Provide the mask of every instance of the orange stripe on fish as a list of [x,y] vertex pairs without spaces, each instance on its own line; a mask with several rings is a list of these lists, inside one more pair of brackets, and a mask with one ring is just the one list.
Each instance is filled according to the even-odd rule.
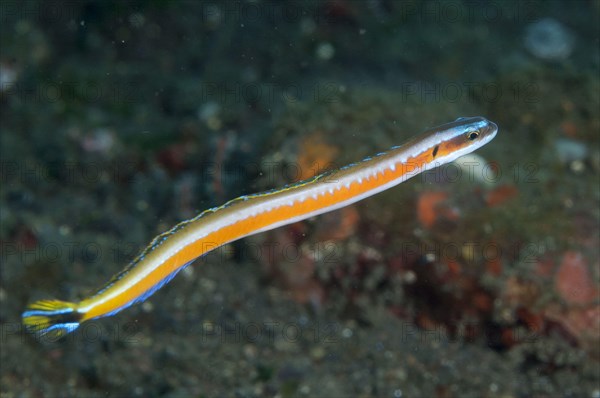
[[450,162],[483,146],[495,137],[498,129],[495,124],[481,117],[460,119],[428,130],[404,144],[356,163],[324,173],[305,181],[267,192],[244,196],[232,200],[219,207],[208,209],[192,219],[184,221],[157,237],[124,269],[93,295],[77,303],[52,300],[39,301],[30,305],[22,315],[24,325],[31,331],[43,334],[50,332],[60,335],[74,331],[83,321],[112,315],[133,304],[143,301],[171,279],[182,269],[204,254],[225,244],[247,236],[279,227],[343,207],[399,184],[422,172]]

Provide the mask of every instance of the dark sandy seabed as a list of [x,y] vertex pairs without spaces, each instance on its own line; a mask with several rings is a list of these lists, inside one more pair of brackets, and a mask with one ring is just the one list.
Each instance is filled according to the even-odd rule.
[[[64,1],[1,1],[0,6],[0,173],[0,282],[0,397],[222,396],[501,397],[600,397],[600,290],[599,233],[600,115],[599,1],[329,1],[270,2]],[[149,300],[109,318],[89,322],[64,339],[39,341],[22,330],[19,316],[28,302],[49,297],[75,301],[90,294],[129,262],[155,236],[180,221],[237,196],[277,187],[309,174],[309,167],[342,166],[400,143],[429,127],[476,114],[484,116],[501,126],[497,139],[477,152],[473,179],[457,166],[417,178],[347,209],[243,240],[199,259]]]

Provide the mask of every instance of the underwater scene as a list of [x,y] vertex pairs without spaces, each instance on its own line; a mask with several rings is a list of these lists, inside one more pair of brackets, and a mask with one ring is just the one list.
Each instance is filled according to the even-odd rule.
[[572,397],[600,398],[600,0],[552,1],[407,0],[183,1],[2,0],[0,12],[0,397]]

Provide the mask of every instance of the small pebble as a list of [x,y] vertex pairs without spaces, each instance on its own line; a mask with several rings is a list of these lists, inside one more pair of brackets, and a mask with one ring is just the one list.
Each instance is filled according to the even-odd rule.
[[567,28],[557,21],[551,18],[545,18],[529,25],[526,29],[524,44],[528,51],[537,58],[550,61],[566,59],[572,52],[575,40],[573,36]]
[[319,59],[326,61],[330,60],[334,55],[335,54],[335,50],[332,44],[325,42],[326,43],[322,43],[317,47],[316,54]]
[[460,176],[466,181],[471,182],[471,181],[490,185],[497,182],[497,175],[484,158],[476,154],[469,154],[459,158],[452,163],[459,166],[462,172]]
[[558,138],[554,143],[555,148],[557,155],[558,160],[563,164],[570,164],[577,161],[581,162],[587,157],[588,153],[588,148],[582,143],[571,139],[565,138]]
[[318,346],[312,349],[311,348],[310,354],[313,359],[318,360],[323,359],[326,353],[322,346]]
[[7,63],[2,62],[4,63],[0,63],[0,93],[6,92],[10,90],[17,80],[18,75],[18,71],[15,66]]

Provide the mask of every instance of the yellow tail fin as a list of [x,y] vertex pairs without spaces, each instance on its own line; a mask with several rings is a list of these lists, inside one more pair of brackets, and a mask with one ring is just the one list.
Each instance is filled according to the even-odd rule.
[[42,336],[50,333],[55,336],[63,336],[73,331],[79,326],[82,315],[77,312],[77,304],[58,300],[41,300],[30,304],[22,314],[23,324],[29,332]]

